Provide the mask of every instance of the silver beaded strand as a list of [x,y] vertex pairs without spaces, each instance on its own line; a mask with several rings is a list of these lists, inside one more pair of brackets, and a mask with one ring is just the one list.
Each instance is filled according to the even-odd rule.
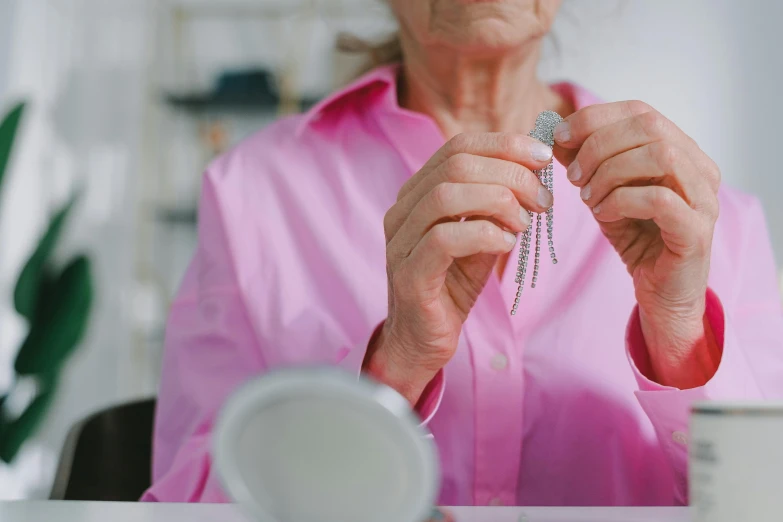
[[[527,211],[531,219],[531,224],[521,237],[518,260],[518,264],[515,281],[518,287],[511,312],[511,316],[516,314],[524,286],[527,270],[527,266],[532,240],[532,224],[533,212]],[[555,146],[553,134],[555,126],[563,120],[555,111],[544,111],[537,117],[535,127],[528,135],[551,147]],[[531,289],[536,287],[539,272],[541,245],[541,233],[542,221],[541,214],[536,214],[536,236],[535,253]],[[549,254],[553,264],[557,264],[557,258],[555,253],[553,236],[554,220],[553,208],[551,206],[546,212],[546,223]],[[553,194],[553,164],[551,161],[545,168],[535,171],[535,173],[542,184]]]

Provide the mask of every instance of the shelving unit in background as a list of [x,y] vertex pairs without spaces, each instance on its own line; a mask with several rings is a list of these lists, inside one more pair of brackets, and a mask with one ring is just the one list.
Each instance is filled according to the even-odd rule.
[[[359,65],[359,60],[335,60],[334,44],[337,33],[346,30],[365,36],[384,34],[390,27],[387,13],[381,2],[373,0],[159,0],[156,10],[157,39],[155,56],[151,56],[147,114],[145,118],[145,137],[138,230],[136,240],[135,351],[137,355],[140,387],[145,389],[157,384],[165,320],[171,299],[177,290],[196,245],[197,204],[203,170],[212,159],[245,137],[284,115],[300,111],[345,80],[345,74],[335,69],[350,69]],[[265,70],[277,78],[277,103],[247,100],[240,103],[211,103],[193,94],[213,90],[221,74],[234,70]]]

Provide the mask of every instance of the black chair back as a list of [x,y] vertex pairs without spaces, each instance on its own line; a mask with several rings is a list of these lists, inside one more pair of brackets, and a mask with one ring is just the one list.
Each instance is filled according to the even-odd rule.
[[155,398],[117,406],[98,412],[79,422],[71,428],[64,444],[50,497],[53,500],[128,501],[136,501],[151,484],[152,439],[155,405]]

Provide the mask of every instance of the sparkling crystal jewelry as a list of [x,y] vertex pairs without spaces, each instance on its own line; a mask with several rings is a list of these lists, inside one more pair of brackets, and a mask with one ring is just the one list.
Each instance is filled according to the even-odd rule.
[[[532,226],[533,211],[527,211],[531,219],[531,224],[526,231],[522,233],[519,251],[518,264],[515,281],[518,287],[511,312],[511,316],[516,314],[524,285],[526,277],[528,261],[532,240]],[[538,115],[534,128],[528,135],[551,147],[555,146],[553,134],[555,126],[563,120],[555,111],[544,111]],[[542,221],[541,214],[537,214],[535,226],[535,253],[531,289],[536,287],[539,272],[541,245],[541,233]],[[546,212],[545,218],[548,243],[548,250],[553,264],[557,264],[557,259],[554,248],[553,235],[554,220],[553,207],[550,207]],[[540,182],[553,194],[553,164],[551,160],[546,167],[535,172]]]

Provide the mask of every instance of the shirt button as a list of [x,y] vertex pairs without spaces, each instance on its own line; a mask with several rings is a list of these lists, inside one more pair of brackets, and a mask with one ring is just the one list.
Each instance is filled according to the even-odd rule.
[[501,499],[497,497],[495,497],[489,501],[489,506],[490,506],[496,507],[504,505]]
[[676,431],[672,434],[672,438],[675,443],[682,445],[687,445],[688,441],[688,438],[686,434],[680,431]]
[[498,353],[493,356],[491,362],[491,366],[494,370],[498,371],[505,370],[508,365],[508,360],[506,356],[502,353]]

